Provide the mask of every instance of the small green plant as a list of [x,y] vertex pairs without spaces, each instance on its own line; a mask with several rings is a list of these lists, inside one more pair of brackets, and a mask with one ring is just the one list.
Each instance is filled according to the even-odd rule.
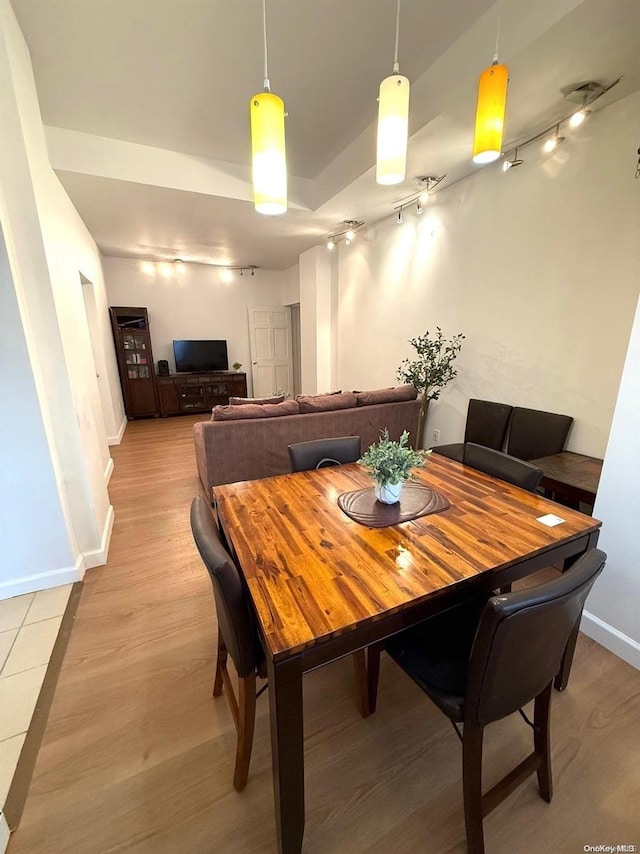
[[234,362],[232,366],[235,371],[239,371],[242,366],[242,364],[238,362]]
[[405,430],[398,441],[390,440],[388,428],[381,432],[381,438],[377,443],[370,446],[358,462],[369,470],[378,485],[396,484],[413,478],[412,469],[426,464],[431,451],[416,451],[408,444],[409,432]]
[[417,445],[421,446],[429,401],[438,399],[443,388],[457,376],[457,369],[452,365],[461,349],[465,335],[458,334],[447,340],[438,326],[437,333],[432,339],[429,332],[408,341],[416,352],[416,358],[403,360],[397,371],[397,378],[403,382],[414,386],[418,391],[421,403],[418,417],[417,432]]

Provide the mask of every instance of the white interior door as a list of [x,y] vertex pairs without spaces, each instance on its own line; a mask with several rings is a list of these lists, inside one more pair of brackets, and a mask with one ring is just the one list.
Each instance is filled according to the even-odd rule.
[[250,342],[253,389],[254,397],[267,397],[282,389],[291,395],[294,393],[293,384],[291,323],[290,310],[288,306],[250,306],[248,310],[249,314]]

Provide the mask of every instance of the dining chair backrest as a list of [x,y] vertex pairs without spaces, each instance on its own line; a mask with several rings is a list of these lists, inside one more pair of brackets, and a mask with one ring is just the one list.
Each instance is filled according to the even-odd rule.
[[511,405],[476,399],[469,399],[464,441],[474,443],[498,450],[503,450],[507,429],[513,408]]
[[511,418],[507,448],[509,454],[524,460],[536,459],[560,453],[564,450],[570,428],[574,419],[570,416],[527,408],[515,407]]
[[581,614],[586,598],[605,564],[606,554],[593,548],[557,579],[525,590],[491,597],[485,607],[479,622],[470,656],[464,710],[464,722],[482,726],[513,713],[542,692],[558,672],[568,639]]
[[543,475],[542,470],[521,459],[516,458],[505,453],[473,443],[468,443],[464,445],[463,463],[475,469],[508,482],[532,492],[536,490]]
[[227,649],[233,660],[238,676],[245,677],[255,673],[259,641],[252,618],[246,593],[236,565],[221,543],[217,527],[210,509],[204,499],[198,496],[192,500],[190,515],[192,532],[196,545],[209,574],[213,587],[218,623]]
[[346,436],[348,437],[326,438],[293,444],[288,446],[289,455],[292,471],[296,472],[355,462],[361,457],[361,441],[359,436]]

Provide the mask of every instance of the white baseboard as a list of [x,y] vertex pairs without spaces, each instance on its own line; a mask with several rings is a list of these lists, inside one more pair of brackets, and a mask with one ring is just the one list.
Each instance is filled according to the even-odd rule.
[[0,809],[0,854],[5,854],[9,841],[10,835],[10,831],[4,814]]
[[114,463],[113,458],[110,457],[104,471],[105,485],[108,485],[112,474],[114,469]]
[[88,569],[106,564],[107,560],[109,547],[114,521],[114,508],[110,504],[109,507],[101,540],[101,544],[99,549],[88,551],[84,553],[84,566]]
[[580,628],[582,632],[640,671],[640,644],[628,636],[588,612],[584,611],[581,622]]
[[0,600],[9,598],[82,580],[85,570],[85,563],[83,555],[79,555],[73,567],[65,567],[31,575],[21,578],[8,580],[0,583]]
[[128,422],[128,420],[125,416],[121,424],[116,436],[107,437],[107,441],[109,446],[116,445],[120,444]]

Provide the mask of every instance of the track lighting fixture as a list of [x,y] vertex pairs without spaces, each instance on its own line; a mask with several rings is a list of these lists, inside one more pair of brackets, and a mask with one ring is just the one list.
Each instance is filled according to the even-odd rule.
[[569,126],[572,128],[576,128],[580,126],[590,114],[592,111],[585,107],[583,107],[577,111],[570,117],[569,122]]
[[257,212],[269,215],[278,215],[287,211],[287,174],[285,140],[285,118],[284,103],[281,98],[271,92],[268,74],[266,19],[266,0],[263,1],[264,91],[253,96],[250,102],[254,204]]
[[400,0],[397,0],[396,19],[395,51],[392,75],[384,79],[380,85],[378,114],[376,180],[378,184],[389,185],[400,183],[405,179],[408,132],[408,120],[410,85],[408,78],[400,75],[398,57],[400,11]]
[[512,160],[505,159],[502,167],[505,172],[514,167],[521,165],[524,161],[518,158],[518,147],[516,147],[514,153]]
[[549,153],[553,151],[558,145],[565,141],[565,137],[559,135],[559,129],[560,127],[558,123],[555,127],[555,131],[554,135],[546,139],[543,145],[543,150],[545,153]]
[[422,202],[422,196],[420,196],[416,201],[416,214],[418,215],[422,215],[423,211]]
[[364,221],[354,220],[343,220],[344,229],[329,236],[326,246],[328,250],[333,250],[337,244],[339,238],[344,238],[344,242],[346,246],[350,246],[355,239],[357,231],[365,224]]
[[564,90],[565,94],[565,98],[569,101],[580,104],[580,106],[570,117],[568,121],[569,127],[576,128],[580,126],[590,114],[591,110],[587,107],[619,82],[621,78],[613,82],[613,84],[606,86],[596,81],[590,81],[580,84],[575,90],[568,87]]
[[398,211],[397,220],[397,224],[402,224],[404,221],[403,212],[403,208],[401,205]]

